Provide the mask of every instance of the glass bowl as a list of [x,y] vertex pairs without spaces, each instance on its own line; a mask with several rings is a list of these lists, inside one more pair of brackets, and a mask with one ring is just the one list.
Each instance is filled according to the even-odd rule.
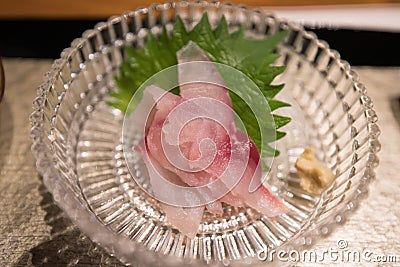
[[[328,234],[338,225],[343,224],[367,194],[367,186],[375,176],[374,168],[379,164],[376,154],[379,150],[377,118],[365,89],[347,62],[341,60],[339,54],[313,34],[272,14],[249,8],[227,4],[200,2],[181,2],[155,5],[128,12],[110,19],[85,32],[61,53],[61,58],[55,61],[38,90],[38,97],[33,101],[34,111],[30,118],[32,125],[31,135],[37,168],[55,201],[86,235],[124,263],[139,266],[180,266],[221,265],[242,266],[248,264],[267,264],[258,258],[268,249],[299,248],[311,245]],[[144,193],[132,179],[132,175],[139,177],[144,174],[139,167],[131,174],[126,166],[121,140],[123,114],[106,103],[110,100],[108,93],[115,89],[113,77],[119,73],[120,64],[126,56],[125,47],[143,45],[148,32],[159,34],[163,24],[170,32],[176,15],[180,15],[189,28],[197,22],[204,12],[208,12],[210,20],[214,26],[224,14],[232,31],[243,24],[247,34],[257,36],[269,35],[283,29],[289,30],[289,36],[277,49],[281,56],[275,64],[288,66],[286,70],[277,80],[286,84],[278,98],[291,102],[293,107],[280,112],[293,117],[293,121],[285,128],[289,135],[276,143],[282,153],[273,165],[268,187],[290,209],[287,214],[271,218],[266,217],[249,208],[234,209],[226,207],[222,216],[216,217],[205,214],[196,238],[189,238],[168,224],[157,202]],[[336,175],[336,181],[320,195],[310,194],[301,189],[294,167],[295,160],[302,152],[305,146],[314,146],[317,155]]]

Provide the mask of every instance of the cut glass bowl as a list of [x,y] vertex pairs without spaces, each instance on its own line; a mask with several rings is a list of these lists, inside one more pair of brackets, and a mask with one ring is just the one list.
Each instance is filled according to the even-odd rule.
[[[379,164],[376,154],[379,150],[377,118],[365,88],[347,62],[341,60],[339,54],[313,34],[272,14],[236,5],[201,2],[180,2],[155,5],[114,17],[86,32],[61,53],[61,58],[55,61],[44,82],[38,89],[38,96],[34,101],[34,111],[30,118],[32,125],[31,135],[37,168],[45,184],[57,203],[86,235],[124,263],[136,266],[185,266],[192,265],[241,266],[249,264],[267,264],[257,259],[266,249],[297,248],[308,246],[328,234],[351,214],[367,194],[367,185],[375,178],[374,168]],[[106,104],[110,99],[108,93],[115,89],[113,77],[118,74],[121,63],[126,56],[125,47],[143,45],[150,30],[157,36],[164,25],[170,32],[176,15],[180,15],[189,28],[199,20],[204,12],[208,12],[210,20],[214,26],[224,14],[232,31],[243,25],[247,34],[256,37],[269,35],[283,29],[289,31],[288,37],[277,49],[281,56],[275,64],[288,66],[276,82],[286,84],[278,98],[293,103],[291,108],[282,109],[281,114],[292,116],[293,122],[284,130],[289,134],[277,144],[281,153],[272,167],[268,187],[289,209],[289,213],[273,218],[268,218],[249,208],[234,209],[226,205],[223,216],[216,217],[205,214],[196,237],[191,240],[168,223],[157,202],[144,193],[131,177],[145,177],[140,157],[136,159],[137,165],[132,174],[127,169],[121,143],[123,113]],[[302,191],[293,164],[306,146],[314,146],[317,156],[337,177],[333,185],[318,196]]]

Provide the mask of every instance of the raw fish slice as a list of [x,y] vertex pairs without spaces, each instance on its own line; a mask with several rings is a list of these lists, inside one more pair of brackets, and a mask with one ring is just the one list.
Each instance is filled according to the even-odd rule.
[[[229,97],[229,93],[225,86],[225,83],[223,79],[216,68],[204,52],[196,43],[189,41],[189,43],[183,48],[177,52],[178,64],[178,75],[180,86],[180,95],[184,98],[188,99],[202,97],[209,97],[220,101],[231,107],[232,107],[231,97]],[[183,64],[181,63],[194,62],[196,61],[211,62],[208,64]],[[207,84],[203,81],[209,82]]]
[[[229,137],[234,135],[234,122],[227,119],[232,112],[231,108],[225,104],[213,99],[209,99],[202,98],[186,100],[180,104],[170,113],[163,126],[162,132],[162,136],[168,144],[163,146],[167,155],[174,155],[172,161],[182,163],[178,165],[190,172],[204,170],[210,174],[213,179],[218,178],[221,174],[220,170],[226,169],[226,163],[230,156],[231,141]],[[212,105],[221,105],[219,111],[212,109]],[[183,153],[182,158],[180,153]]]
[[[246,170],[239,183],[232,191],[232,195],[242,199],[246,204],[260,212],[270,217],[273,217],[287,212],[286,206],[281,203],[276,197],[272,195],[269,191],[262,183],[262,168],[259,153],[256,146],[252,140],[250,140],[250,154],[248,164]],[[239,129],[236,135],[238,142],[246,142],[248,139],[247,135],[242,132]],[[257,186],[255,192],[250,192],[250,182],[252,185],[256,184]]]
[[176,227],[180,232],[184,234],[190,238],[194,238],[196,235],[203,217],[204,207],[190,208],[182,208],[164,204],[162,204],[162,209],[166,214],[166,220]]
[[[232,194],[228,194],[220,200],[235,206],[239,206],[243,201],[247,204],[262,213],[268,216],[275,216],[286,211],[283,206],[276,198],[270,194],[268,190],[261,185],[255,192],[249,193],[249,187],[251,179],[261,179],[261,166],[258,164],[260,159],[258,152],[253,142],[250,140],[250,155],[248,165],[245,172],[238,185],[232,190]],[[157,158],[158,163],[164,168],[179,176],[179,179],[190,186],[199,186],[210,183],[213,179],[207,170],[193,173],[183,171],[172,166],[162,151],[161,140],[161,135],[162,119],[158,119],[159,122],[157,126],[153,126],[157,118],[161,118],[158,113],[160,105],[165,109],[172,110],[174,104],[181,102],[176,100],[174,95],[171,99],[168,92],[158,101],[153,123],[149,130],[147,137],[147,145],[152,157]],[[237,131],[236,135],[237,147],[242,147],[248,145],[249,141],[244,133]],[[216,172],[215,175],[220,175],[224,169],[218,170],[215,168]],[[210,205],[210,210],[212,213],[214,209]],[[221,160],[225,159],[222,155]],[[154,87],[148,90],[154,90]],[[209,192],[213,195],[215,193]]]
[[[167,217],[167,221],[179,229],[184,234],[191,238],[194,238],[197,232],[198,228],[203,216],[204,206],[190,208],[186,207],[180,207],[166,204],[161,201],[160,204]],[[161,181],[159,175],[171,182],[177,185],[186,186],[177,175],[161,167],[158,163],[149,153],[145,153],[145,146],[143,140],[135,149],[140,153],[149,173],[150,181],[155,196],[158,197],[162,194],[164,194],[165,187]],[[214,214],[223,214],[222,203],[215,201],[206,205],[208,211]],[[182,191],[176,191],[169,194],[171,197],[176,196],[176,197],[181,196]]]
[[[204,206],[189,208],[183,207],[179,207],[160,202],[162,210],[165,212],[167,221],[179,229],[184,234],[191,238],[195,237],[202,219],[204,210]],[[153,192],[157,198],[162,194],[164,194],[165,187],[163,187],[159,175],[171,182],[178,185],[185,185],[179,178],[179,177],[161,167],[156,160],[146,153],[144,142],[142,142],[135,148],[141,155],[144,161],[148,171]],[[171,197],[179,197],[181,192],[177,191],[178,192],[169,192]],[[215,208],[216,212],[217,208]]]
[[[166,95],[166,91],[155,86],[149,86],[144,90],[142,100],[138,105],[131,116],[131,122],[134,127],[141,127],[138,129],[143,129],[147,124],[147,133],[148,128],[155,120],[162,121],[161,116],[166,116],[163,112],[167,113],[172,108],[180,101],[180,98],[170,94]],[[204,207],[184,208],[166,204],[162,202],[160,202],[161,207],[166,216],[167,221],[173,225],[184,234],[191,238],[194,238],[197,232],[203,216]],[[158,199],[164,188],[158,184],[162,182],[157,176],[157,172],[162,172],[161,175],[169,181],[175,184],[183,186],[185,185],[177,175],[168,171],[159,165],[158,161],[153,158],[150,154],[146,152],[146,147],[143,140],[135,149],[140,153],[144,161],[148,171],[151,185],[155,195]],[[156,103],[160,109],[156,117],[154,112],[150,113],[156,105]],[[179,196],[181,192],[170,192],[171,197],[175,196]],[[163,97],[163,102],[158,102]],[[153,115],[148,117],[148,114],[152,114]]]
[[[128,118],[128,123],[137,129],[142,130],[146,128],[145,134],[146,133],[151,124],[155,121],[157,122],[164,121],[163,116],[166,116],[177,104],[181,102],[181,97],[175,95],[167,92],[165,90],[153,85],[144,88],[142,99],[135,108],[132,114]],[[154,110],[157,105],[158,111],[156,117]],[[161,98],[162,98],[164,102],[158,103]]]
[[[230,155],[229,138],[223,128],[218,123],[205,119],[196,119],[187,125],[188,131],[183,128],[179,140],[185,140],[186,135],[188,139],[184,142],[183,146],[187,146],[185,158],[189,160],[197,159],[199,155],[198,150],[200,141],[205,138],[209,138],[216,144],[217,148],[216,158],[209,167],[203,171],[193,172],[187,172],[171,164],[171,161],[166,157],[165,152],[175,150],[176,146],[166,143],[162,143],[162,135],[169,135],[168,128],[172,132],[178,131],[175,126],[169,128],[164,125],[165,119],[169,115],[165,110],[171,111],[180,101],[175,98],[175,96],[167,92],[158,100],[153,121],[148,131],[146,138],[146,143],[148,150],[153,157],[157,159],[161,166],[176,174],[181,178],[183,182],[190,186],[199,186],[206,185],[219,176],[222,172],[217,168],[224,168],[224,162],[228,159]],[[196,140],[188,145],[189,139]],[[185,148],[180,150],[185,153]],[[180,111],[185,113],[185,110]],[[162,118],[164,115],[164,121]],[[177,119],[176,117],[171,119]]]
[[207,211],[208,211],[213,214],[215,214],[222,215],[223,213],[222,203],[219,201],[215,201],[211,203],[206,205]]
[[[216,123],[207,119],[203,119],[199,118],[188,123],[182,130],[180,136],[181,144],[180,142],[180,147],[186,147],[188,152],[184,153],[187,159],[191,161],[191,167],[194,168],[199,169],[207,164],[208,168],[202,168],[214,178],[214,179],[219,177],[221,171],[227,167],[227,161],[230,157],[230,139],[223,127]],[[209,142],[205,142],[202,140],[209,140]],[[190,137],[191,141],[188,140]]]
[[[269,217],[272,217],[286,213],[288,211],[286,206],[281,203],[277,198],[270,193],[268,189],[261,185],[254,192],[250,193],[249,190],[250,183],[253,176],[253,171],[251,170],[255,168],[253,161],[248,166],[244,175],[237,186],[231,191],[234,196],[238,196],[243,199],[246,204],[251,207],[263,214]],[[256,171],[259,172],[258,168]]]
[[[149,153],[155,158],[156,158],[160,165],[164,168],[178,175],[183,182],[190,186],[200,186],[208,183],[211,179],[210,175],[204,171],[196,172],[187,172],[175,167],[171,163],[165,155],[163,150],[161,138],[162,130],[161,125],[152,125],[150,128],[148,133],[146,137],[146,143]],[[163,145],[168,147],[168,144]]]
[[[171,171],[175,170],[171,164],[168,161],[164,154],[161,143],[161,132],[162,126],[166,118],[172,109],[182,101],[182,98],[155,86],[149,86],[144,91],[142,100],[136,108],[133,114],[130,116],[135,126],[144,127],[146,124],[147,115],[153,110],[155,111],[152,117],[152,121],[147,122],[148,128],[146,136],[146,145],[150,153],[160,164],[163,168],[167,168]],[[191,186],[198,186],[198,179],[193,178],[193,175],[190,175],[185,183]],[[208,174],[204,173],[204,177],[210,178]],[[177,174],[183,175],[184,173],[178,171]]]
[[228,193],[220,199],[218,200],[221,202],[225,203],[234,207],[242,207],[244,204],[244,200],[239,196],[235,196],[232,192],[232,191]]
[[[175,167],[171,163],[166,157],[162,148],[161,141],[161,127],[152,125],[147,135],[147,146],[150,154],[157,159],[161,166],[178,175],[182,181],[191,186],[200,186],[207,185],[220,177],[222,173],[224,173],[226,166],[229,162],[230,149],[219,150],[215,161],[208,168],[203,171],[195,172],[187,172]],[[233,186],[224,186],[223,181],[216,186],[210,188],[209,195],[204,197],[204,199],[217,199],[224,195]],[[232,164],[233,168],[232,173],[237,167],[236,174],[240,174],[245,170],[247,163],[247,157],[245,161],[241,160],[236,164]],[[243,150],[244,145],[242,144],[235,144]],[[220,141],[221,145],[225,145],[225,143]]]
[[[196,187],[209,184],[213,179],[210,174],[205,171],[195,172],[187,172],[173,166],[169,160],[168,160],[163,152],[163,149],[161,143],[161,126],[153,125],[150,128],[146,137],[146,145],[148,150],[148,154],[155,160],[157,160],[157,163],[168,171],[177,175],[181,181],[191,187]],[[213,201],[218,198],[226,192],[226,188],[222,186],[212,191],[207,188],[204,188],[200,191],[198,191],[198,197],[207,203],[208,202]],[[222,208],[218,207],[215,209],[216,206],[209,206],[210,210],[214,210],[220,212]]]
[[[218,161],[213,162],[213,163],[210,167],[203,171],[195,172],[187,172],[173,166],[169,160],[168,160],[163,152],[161,142],[161,127],[152,125],[149,130],[146,140],[147,140],[146,144],[148,149],[148,153],[154,158],[155,158],[162,167],[175,174],[186,184],[192,187],[197,187],[201,186],[206,185],[215,180],[216,178],[211,175],[208,171],[212,167],[217,168],[216,164],[219,164]],[[217,199],[225,194],[227,190],[225,185],[221,183],[222,186],[216,186],[209,190],[205,189],[201,192],[207,195],[202,195],[202,199],[210,200]],[[218,174],[222,173],[225,170],[217,170]],[[225,157],[221,156],[221,160]],[[210,207],[210,210],[214,210],[214,209]]]
[[[161,138],[161,128],[163,124],[162,116],[168,116],[165,110],[173,110],[173,106],[181,103],[181,100],[175,96],[167,92],[160,98],[160,93],[156,87],[149,87],[148,91],[144,95],[153,95],[154,99],[158,98],[153,122],[147,134],[147,145],[151,156],[155,158],[161,166],[177,175],[181,181],[190,186],[201,186],[209,183],[223,172],[226,165],[227,157],[228,153],[224,154],[220,154],[210,167],[204,171],[196,172],[186,172],[172,166],[162,151]],[[232,193],[227,194],[220,200],[232,205],[237,206],[244,202],[255,209],[269,216],[274,216],[284,212],[284,206],[261,185],[255,192],[249,193],[249,187],[251,179],[261,179],[261,167],[259,164],[259,154],[253,142],[248,140],[247,136],[238,130],[235,137],[239,148],[243,147],[250,144],[250,155],[248,165],[245,173],[238,185],[233,189]],[[225,135],[220,132],[211,130],[212,133],[204,132],[209,136],[221,138]],[[220,213],[220,209],[216,206],[208,205],[210,212]],[[211,198],[217,194],[211,190],[209,198]],[[202,124],[193,127],[198,127],[208,129]],[[162,115],[158,114],[162,111]],[[190,135],[190,131],[186,134]],[[156,121],[159,124],[155,125]]]
[[[183,100],[182,98],[176,95],[171,93],[164,90],[163,89],[164,93],[160,98],[159,95],[159,90],[163,90],[162,89],[154,86],[147,87],[149,88],[150,92],[154,97],[158,97],[157,99],[156,112],[152,124],[162,124],[174,108],[182,102]],[[147,88],[144,90],[147,91]]]
[[[231,113],[231,108],[217,100],[202,98],[200,99],[194,99],[186,100],[174,108],[165,121],[162,127],[162,136],[164,139],[163,144],[167,143],[169,146],[164,146],[166,154],[173,156],[171,161],[180,163],[181,168],[190,171],[199,171],[204,169],[212,163],[215,156],[219,156],[222,152],[220,149],[230,150],[225,148],[230,144],[227,131],[233,132],[232,122],[226,119],[225,113]],[[218,110],[212,110],[211,106],[219,104],[223,106]]]

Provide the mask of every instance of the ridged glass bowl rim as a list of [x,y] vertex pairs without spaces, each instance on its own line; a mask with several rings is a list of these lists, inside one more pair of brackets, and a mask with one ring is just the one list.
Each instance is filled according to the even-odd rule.
[[[213,7],[235,8],[258,13],[265,14],[270,18],[281,24],[281,27],[291,30],[300,32],[312,41],[317,43],[318,47],[327,52],[334,61],[337,62],[340,68],[351,81],[360,94],[361,99],[364,95],[369,99],[364,85],[360,82],[357,73],[352,70],[348,62],[341,59],[338,52],[330,48],[326,42],[318,39],[316,35],[312,32],[305,31],[301,26],[288,21],[285,19],[276,17],[273,13],[267,13],[263,11],[241,5],[234,5],[226,3],[198,1],[199,2],[173,2],[162,4],[155,4],[148,7],[139,8],[133,11],[129,11],[119,16],[112,16],[105,22],[100,22],[91,30],[86,31],[82,34],[82,38],[77,38],[71,43],[71,47],[64,49],[61,54],[60,58],[54,61],[49,72],[44,75],[44,82],[37,88],[37,96],[33,102],[34,111],[29,118],[32,126],[30,134],[32,141],[32,152],[36,158],[36,164],[38,171],[43,177],[44,184],[50,192],[59,194],[68,195],[66,189],[61,187],[54,181],[56,169],[53,165],[49,149],[43,143],[44,139],[43,116],[43,106],[49,89],[73,52],[81,49],[82,45],[93,34],[113,25],[126,18],[148,13],[155,10],[175,8],[177,4],[184,7],[191,5],[196,5],[204,7],[215,6]],[[360,201],[367,196],[368,192],[367,186],[375,177],[374,169],[378,164],[370,164],[370,166],[366,166],[363,179],[358,186],[357,195],[346,204],[342,210],[338,210],[335,216],[340,215],[339,219],[334,219],[326,223],[311,231],[301,231],[298,235],[294,236],[295,240],[300,238],[303,240],[299,244],[307,245],[312,244],[315,239],[319,236],[324,236],[330,233],[337,225],[342,224],[353,211],[357,208]],[[75,214],[71,214],[72,202],[77,201],[74,196],[68,200],[64,198],[66,197],[55,199],[55,202],[62,208],[78,227],[94,241],[102,246],[111,254],[116,254],[122,262],[128,264],[123,257],[123,245],[118,246],[116,250],[114,244],[110,244],[108,237],[114,234],[105,230],[100,222],[96,222],[94,227],[88,210],[88,216],[81,216],[78,221]],[[375,114],[372,103],[370,100],[367,102],[362,102],[363,108],[368,120],[368,114]],[[375,121],[368,121],[375,126],[375,134],[368,128],[368,139],[374,138],[376,140],[376,132],[380,131]],[[323,212],[323,208],[317,209],[311,217],[314,218]],[[370,153],[376,159],[376,151],[370,149]],[[311,223],[310,220],[302,229],[307,229]],[[104,231],[101,235],[95,231]],[[320,202],[316,207],[321,207]],[[88,224],[92,229],[88,230]],[[127,246],[129,240],[125,241]],[[325,227],[329,225],[329,229]],[[323,196],[320,201],[323,201]]]

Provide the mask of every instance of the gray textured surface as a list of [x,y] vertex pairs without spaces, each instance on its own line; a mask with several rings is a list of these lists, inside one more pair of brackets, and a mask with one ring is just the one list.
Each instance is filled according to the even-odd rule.
[[[34,159],[30,152],[29,126],[28,117],[32,110],[31,103],[36,93],[36,88],[41,82],[44,73],[50,69],[51,60],[5,59],[4,64],[6,79],[6,93],[0,108],[0,266],[119,266],[118,261],[105,253],[79,232],[53,203],[50,195],[44,187],[35,167]],[[374,101],[382,132],[380,139],[383,148],[379,155],[381,160],[377,173],[377,180],[371,185],[369,197],[345,224],[335,230],[333,234],[318,242],[314,248],[320,252],[330,248],[337,249],[337,242],[342,239],[348,243],[347,251],[373,252],[372,256],[385,255],[397,255],[397,265],[400,265],[400,206],[399,208],[400,196],[398,192],[400,188],[400,126],[396,121],[391,111],[390,104],[391,97],[400,96],[400,68],[371,68],[365,67],[356,69]],[[325,260],[323,265],[329,265],[333,261]],[[370,266],[376,266],[381,264],[374,263]],[[310,265],[303,262],[304,267]],[[338,259],[339,265],[344,264]]]

